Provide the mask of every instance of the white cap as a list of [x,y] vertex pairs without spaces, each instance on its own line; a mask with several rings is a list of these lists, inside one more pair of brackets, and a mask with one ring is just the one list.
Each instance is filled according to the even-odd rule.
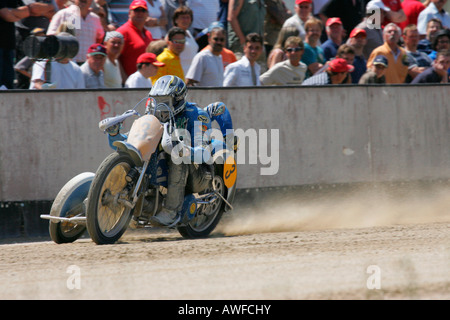
[[384,4],[382,0],[372,0],[368,2],[366,6],[366,12],[370,10],[382,9],[383,10],[387,12],[391,11],[391,9]]

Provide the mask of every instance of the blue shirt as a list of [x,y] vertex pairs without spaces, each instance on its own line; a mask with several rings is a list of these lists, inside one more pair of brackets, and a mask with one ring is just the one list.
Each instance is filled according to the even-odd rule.
[[367,71],[366,61],[363,56],[355,56],[353,64],[354,68],[354,71],[350,73],[352,79],[352,83],[358,83],[363,74]]
[[339,48],[339,45],[338,45],[331,40],[329,38],[328,40],[324,42],[321,46],[321,49],[322,47],[324,53],[324,57],[326,61],[329,61],[330,59],[335,57],[337,53],[337,49]]

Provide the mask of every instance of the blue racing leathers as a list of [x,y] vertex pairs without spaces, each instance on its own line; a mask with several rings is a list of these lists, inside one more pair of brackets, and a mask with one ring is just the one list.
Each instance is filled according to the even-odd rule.
[[[168,157],[168,188],[166,197],[163,205],[166,209],[178,212],[181,210],[183,203],[186,188],[191,193],[197,193],[203,191],[210,186],[213,173],[213,168],[211,158],[211,119],[217,122],[225,140],[227,135],[233,134],[233,127],[230,114],[225,104],[218,102],[209,105],[204,110],[198,107],[195,103],[186,102],[185,106],[183,111],[175,116],[174,131],[168,122],[164,123],[164,131],[161,144],[164,150],[170,157]],[[110,146],[115,149],[112,143],[117,140],[126,140],[128,135],[119,133],[113,136],[108,135]]]

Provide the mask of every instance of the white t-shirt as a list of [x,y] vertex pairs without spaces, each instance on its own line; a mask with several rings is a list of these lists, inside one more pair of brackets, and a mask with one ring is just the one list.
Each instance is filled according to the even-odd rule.
[[[160,0],[153,0],[153,6],[146,0],[148,9],[149,17],[159,19],[161,16],[161,10],[162,4]],[[147,30],[151,32],[154,41],[155,40],[162,39],[165,35],[165,30],[164,28],[159,26],[154,26],[156,27],[146,27]]]
[[186,36],[186,41],[184,50],[182,51],[180,55],[179,55],[184,74],[186,75],[189,69],[191,64],[194,57],[198,52],[199,47],[195,39],[189,31],[190,30],[186,30],[187,35]]
[[304,28],[304,23],[297,14],[294,14],[294,15],[287,19],[284,23],[282,27],[285,28],[290,26],[295,27],[299,30],[299,36],[303,41],[305,40],[306,32]]
[[300,62],[299,66],[293,66],[289,60],[285,60],[276,64],[270,69],[266,72],[260,76],[260,80],[263,85],[301,85],[301,84],[305,78],[307,68],[306,64]]
[[194,58],[188,72],[185,77],[186,79],[190,79],[200,82],[196,85],[201,86],[206,86],[219,87],[223,86],[223,63],[221,55],[217,56],[213,54],[210,50],[205,50],[198,53]]
[[150,88],[152,87],[152,83],[150,79],[143,76],[138,70],[134,73],[130,75],[127,79],[125,83],[125,88]]
[[217,15],[220,8],[219,1],[215,0],[188,0],[187,5],[193,12],[193,16],[192,29],[201,29],[208,28],[212,22],[217,21]]
[[121,88],[122,86],[122,80],[119,65],[117,59],[116,61],[116,65],[114,65],[107,57],[104,67],[104,81],[105,87],[110,88]]
[[[77,64],[72,61],[66,64],[64,64],[53,61],[51,64],[51,77],[50,81],[53,85],[52,84],[52,88],[59,89],[85,89],[85,83],[84,76],[80,68]],[[34,80],[39,80],[46,81],[45,74],[45,70],[46,60],[42,61],[38,61],[33,65],[31,81],[30,82],[30,89],[36,89],[34,84]]]

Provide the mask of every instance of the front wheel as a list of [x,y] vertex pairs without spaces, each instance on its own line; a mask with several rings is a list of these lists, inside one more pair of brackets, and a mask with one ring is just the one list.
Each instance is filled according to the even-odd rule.
[[90,236],[95,243],[100,244],[110,244],[114,243],[121,237],[128,227],[132,214],[132,209],[125,204],[126,201],[130,201],[131,191],[126,188],[127,185],[126,176],[130,169],[134,167],[134,163],[132,159],[128,154],[120,152],[114,152],[104,160],[97,171],[89,192],[87,206],[87,228]]
[[[219,222],[223,214],[225,204],[223,200],[220,196],[216,195],[217,199],[213,202],[209,204],[203,204],[199,206],[196,216],[185,226],[178,226],[177,228],[180,234],[185,238],[191,239],[196,238],[203,238],[208,236],[212,232]],[[226,199],[226,189],[222,175],[217,171],[212,182],[218,192]],[[203,192],[208,193],[214,191],[210,189]]]

